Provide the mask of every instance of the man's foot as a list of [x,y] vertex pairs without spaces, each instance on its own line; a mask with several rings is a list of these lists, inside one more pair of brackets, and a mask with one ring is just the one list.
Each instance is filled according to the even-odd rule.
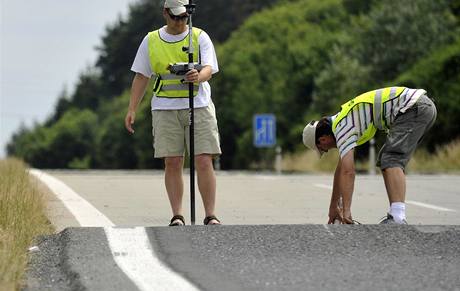
[[351,218],[352,217],[348,218],[337,217],[333,220],[333,224],[361,224],[361,223]]
[[361,223],[355,220],[350,217],[351,218],[343,218],[342,224],[361,224]]
[[181,226],[185,225],[185,220],[183,216],[181,215],[176,215],[174,216],[173,216],[170,222],[169,226]]
[[387,216],[382,219],[379,223],[380,224],[408,224],[406,220],[404,219],[400,222],[396,222],[391,214],[388,213]]
[[204,220],[204,222],[203,220],[204,225],[221,225],[221,223],[219,219],[217,219],[217,217],[213,215],[209,216],[207,216]]

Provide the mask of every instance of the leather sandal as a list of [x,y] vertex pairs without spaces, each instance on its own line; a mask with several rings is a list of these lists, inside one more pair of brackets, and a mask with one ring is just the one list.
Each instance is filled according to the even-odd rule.
[[185,225],[185,220],[183,216],[181,215],[176,215],[171,218],[169,226],[181,226]]
[[[219,219],[217,219],[217,217],[213,215],[209,216],[207,216],[204,220],[204,222],[203,220],[204,225],[221,225],[221,223]],[[218,222],[219,223],[213,224],[208,224],[213,220],[214,220]]]
[[351,218],[343,218],[342,223],[343,224],[358,224],[360,225],[361,223]]

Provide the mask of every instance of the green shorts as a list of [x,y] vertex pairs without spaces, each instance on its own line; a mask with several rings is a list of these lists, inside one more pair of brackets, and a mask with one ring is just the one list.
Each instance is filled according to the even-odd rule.
[[[152,127],[154,154],[155,158],[159,158],[180,156],[184,156],[186,150],[185,145],[187,145],[187,152],[189,152],[189,109],[184,109],[180,110],[152,110]],[[194,109],[194,149],[195,155],[204,154],[210,154],[214,156],[221,154],[219,135],[214,105],[212,102],[206,107]]]

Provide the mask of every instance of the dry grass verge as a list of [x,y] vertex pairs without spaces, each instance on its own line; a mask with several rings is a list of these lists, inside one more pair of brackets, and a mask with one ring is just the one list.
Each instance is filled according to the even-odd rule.
[[[333,149],[322,155],[321,160],[316,153],[310,150],[306,150],[300,153],[289,155],[283,157],[282,167],[283,171],[292,172],[298,172],[321,173],[332,173],[335,171],[339,157],[337,149]],[[356,170],[359,172],[366,172],[368,168],[368,162],[363,163],[358,161],[355,166]]]
[[27,264],[28,254],[28,249],[37,235],[52,233],[53,229],[45,215],[45,208],[42,196],[37,187],[30,177],[27,171],[26,166],[23,162],[13,159],[0,160],[0,290],[18,290],[20,286]]
[[290,172],[311,172],[315,173],[322,172],[333,172],[337,164],[338,158],[338,154],[336,150],[329,151],[322,156],[321,159],[318,157],[317,153],[311,150],[306,150],[296,154],[288,155],[283,156],[282,165],[282,170]]
[[408,172],[427,173],[460,173],[460,140],[456,140],[437,149],[435,153],[431,154],[424,150],[420,150],[416,152],[414,156],[411,160],[408,165]]
[[[456,140],[437,149],[435,153],[430,154],[425,150],[417,150],[406,168],[408,173],[460,173],[460,140]],[[334,172],[338,158],[337,150],[332,150],[326,153],[320,160],[315,152],[307,149],[299,153],[283,156],[282,167],[283,171],[294,172],[330,173]],[[357,171],[366,172],[368,168],[368,161],[357,163],[356,167]]]

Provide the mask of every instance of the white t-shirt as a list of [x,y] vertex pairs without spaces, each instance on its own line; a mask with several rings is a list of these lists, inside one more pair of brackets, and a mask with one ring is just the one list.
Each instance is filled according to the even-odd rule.
[[[151,67],[148,48],[148,36],[145,36],[138,49],[135,59],[131,68],[132,72],[139,73],[150,78],[156,74]],[[209,65],[212,69],[212,75],[219,71],[215,50],[212,42],[209,36],[206,32],[202,31],[198,39],[200,50],[200,59],[203,66]],[[154,93],[150,104],[153,111],[154,110],[170,110],[185,109],[189,108],[189,102],[188,98],[158,98]],[[211,89],[208,82],[203,82],[199,84],[199,89],[197,94],[194,98],[194,108],[207,107],[211,100]],[[168,42],[176,42],[182,40],[187,36],[189,31],[188,29],[179,35],[173,35],[166,32],[166,25],[159,30],[161,38]]]

